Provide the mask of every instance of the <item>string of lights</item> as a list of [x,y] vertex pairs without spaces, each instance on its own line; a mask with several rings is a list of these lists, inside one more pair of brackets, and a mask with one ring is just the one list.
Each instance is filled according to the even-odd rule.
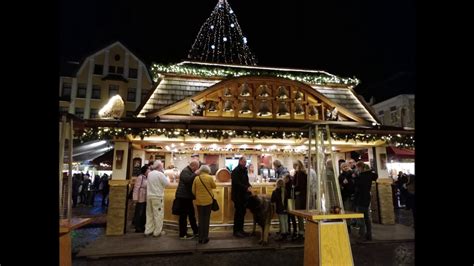
[[256,65],[257,60],[250,50],[247,44],[248,40],[243,34],[234,12],[226,0],[219,0],[217,4],[209,17],[202,26],[188,54],[189,59],[198,61],[207,62],[230,63],[244,65]]
[[344,78],[322,72],[313,73],[293,72],[282,70],[245,69],[220,66],[208,66],[188,65],[170,64],[172,65],[158,64],[154,63],[151,67],[151,71],[154,77],[154,80],[157,81],[160,73],[169,73],[205,77],[236,77],[249,75],[258,76],[272,76],[290,79],[314,85],[326,85],[331,84],[346,85],[354,87],[358,85],[360,81],[356,78]]
[[[281,131],[277,132],[265,131],[226,130],[180,129],[168,129],[164,128],[160,129],[154,128],[143,129],[135,128],[121,128],[100,127],[96,128],[89,128],[80,134],[79,138],[82,143],[91,140],[97,140],[118,138],[130,135],[134,137],[138,136],[142,139],[151,136],[165,136],[169,138],[186,137],[190,137],[224,139],[228,139],[236,137],[262,139],[299,139],[308,137],[308,132],[287,132]],[[414,148],[415,144],[415,139],[413,135],[389,134],[373,134],[351,133],[332,133],[331,134],[333,140],[339,140],[359,142],[368,142],[380,140],[384,141],[388,144],[398,147],[410,148]]]

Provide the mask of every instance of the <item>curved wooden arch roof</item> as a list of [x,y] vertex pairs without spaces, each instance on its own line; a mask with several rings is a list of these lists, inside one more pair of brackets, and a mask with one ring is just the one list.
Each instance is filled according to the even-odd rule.
[[339,113],[356,122],[363,123],[370,123],[368,121],[355,114],[343,106],[334,102],[319,92],[309,85],[301,82],[280,77],[258,76],[242,76],[225,79],[190,97],[185,98],[175,103],[158,110],[146,114],[146,117],[153,117],[165,115],[178,109],[188,105],[190,100],[198,101],[207,95],[214,93],[227,87],[235,84],[252,83],[258,82],[262,84],[266,84],[271,83],[286,86],[295,87],[321,101],[332,108],[336,107],[338,109]]

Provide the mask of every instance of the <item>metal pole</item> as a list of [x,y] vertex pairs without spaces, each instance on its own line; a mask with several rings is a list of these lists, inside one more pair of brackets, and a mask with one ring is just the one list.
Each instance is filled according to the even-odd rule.
[[334,153],[332,149],[332,144],[330,130],[329,125],[326,125],[326,128],[328,136],[329,145],[332,163],[333,163],[333,169],[335,181],[337,192],[338,202],[342,211],[344,208],[342,200],[341,192],[338,179],[338,174],[336,177],[336,165]]
[[319,135],[318,125],[315,125],[315,143],[316,159],[317,179],[317,203],[316,201],[317,211],[320,212],[321,212],[321,196],[320,183],[322,179],[321,178],[322,173],[320,168],[321,168],[319,163],[321,159],[319,155],[318,147]]
[[328,178],[328,173],[326,165],[326,156],[325,152],[326,146],[324,138],[325,138],[325,128],[323,124],[318,126],[320,134],[318,137],[320,142],[319,144],[318,159],[320,172],[321,172],[319,181],[320,187],[319,186],[321,196],[320,198],[321,208],[321,212],[325,214],[329,211],[329,207],[328,209],[326,205],[330,204],[330,200],[328,197],[328,193],[329,193],[327,184]]
[[72,196],[72,171],[73,151],[73,121],[71,118],[69,125],[69,162],[68,183],[68,198],[67,196],[68,202],[68,210],[67,217],[69,221],[71,220],[72,212],[71,204]]
[[310,189],[311,185],[311,171],[312,167],[311,156],[311,140],[312,136],[311,131],[311,127],[310,125],[308,132],[308,142],[309,140],[308,148],[309,146],[308,153],[308,164],[307,183],[306,209],[307,211],[309,210],[310,196],[312,199],[312,190]]
[[66,118],[64,114],[61,119],[60,126],[60,133],[59,154],[59,210],[60,216],[61,218],[64,214],[63,209],[63,201],[64,201],[63,197],[64,193],[63,188],[63,175],[62,171],[63,171],[64,156],[64,152],[66,129]]

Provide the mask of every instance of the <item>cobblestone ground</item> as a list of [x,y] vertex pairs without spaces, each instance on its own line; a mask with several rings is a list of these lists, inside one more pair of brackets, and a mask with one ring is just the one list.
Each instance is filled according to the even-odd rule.
[[413,226],[414,223],[412,210],[407,210],[403,208],[399,209],[395,209],[395,222],[398,224],[402,224],[408,226]]
[[[242,251],[215,253],[198,253],[173,256],[174,255],[144,256],[126,257],[99,259],[87,259],[75,257],[79,250],[95,240],[99,237],[105,234],[105,215],[106,209],[100,206],[100,204],[93,204],[98,207],[79,206],[73,212],[73,216],[94,217],[95,222],[83,228],[73,231],[72,236],[72,247],[73,265],[124,265],[128,266],[133,265],[175,265],[243,265],[247,266],[254,265],[303,265],[303,248],[295,248],[276,250]],[[413,240],[410,242],[380,242],[358,243],[352,245],[352,249],[355,265],[415,265],[415,244]],[[399,209],[395,210],[396,223],[411,226],[413,225],[413,218],[411,210]],[[98,197],[95,202],[99,203],[100,198]]]
[[72,249],[72,255],[73,259],[80,249],[85,247],[90,243],[94,241],[99,237],[105,234],[105,227],[87,227],[89,228],[84,228],[75,230],[71,233],[72,241],[71,239]]
[[[290,249],[272,250],[248,251],[222,252],[218,253],[200,253],[175,255],[149,256],[122,257],[102,259],[77,259],[73,260],[73,265],[79,266],[88,265],[98,266],[107,265],[127,266],[132,265],[207,265],[213,266],[232,265],[244,265],[248,266],[255,265],[270,265],[274,266],[281,265],[303,265],[304,248],[294,248]],[[353,245],[352,248],[355,265],[367,266],[376,265],[415,265],[414,260],[414,242],[406,242],[404,243],[389,243],[361,244]]]

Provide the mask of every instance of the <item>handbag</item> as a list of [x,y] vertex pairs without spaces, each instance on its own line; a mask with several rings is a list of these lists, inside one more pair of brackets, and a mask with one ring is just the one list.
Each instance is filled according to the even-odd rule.
[[[133,201],[133,196],[134,186],[136,185],[135,182],[133,186],[129,186],[130,190],[128,195],[128,199],[132,199]],[[143,175],[141,181],[141,183],[139,188],[139,192],[140,194],[140,189],[142,189],[143,179],[147,177]]]
[[178,215],[182,214],[180,212],[179,200],[176,198],[175,198],[172,205],[172,214],[174,215]]
[[217,201],[215,200],[213,196],[207,188],[201,179],[199,175],[199,179],[203,185],[204,186],[211,197],[213,201],[212,202],[211,210],[213,211],[217,211],[219,210],[219,206]]

